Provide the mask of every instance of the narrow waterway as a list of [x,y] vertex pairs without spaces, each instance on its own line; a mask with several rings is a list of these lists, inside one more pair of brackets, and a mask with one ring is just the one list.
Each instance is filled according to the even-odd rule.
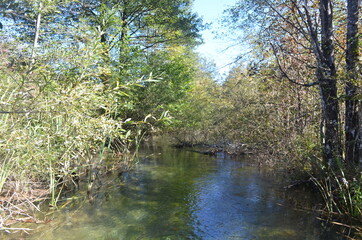
[[251,167],[241,159],[234,160],[221,155],[212,157],[192,152],[179,150],[168,147],[150,146],[142,148],[140,162],[133,172],[121,176],[99,192],[92,201],[82,201],[78,204],[69,205],[54,215],[54,220],[46,224],[35,225],[33,233],[24,238],[31,239],[62,239],[66,240],[77,239],[103,239],[107,240],[120,239],[225,239],[304,239],[337,239],[338,235],[330,230],[323,228],[313,214],[296,209],[285,199],[285,190],[268,174],[255,167]]

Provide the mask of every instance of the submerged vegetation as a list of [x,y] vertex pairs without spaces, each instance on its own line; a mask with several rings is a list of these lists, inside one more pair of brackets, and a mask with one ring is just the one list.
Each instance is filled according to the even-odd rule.
[[[333,221],[342,216],[346,225],[360,225],[362,216],[361,135],[361,85],[360,50],[358,22],[358,1],[312,1],[241,1],[225,12],[224,25],[240,33],[237,40],[247,44],[253,53],[246,58],[241,58],[222,82],[215,80],[216,70],[212,63],[197,56],[193,48],[200,43],[201,20],[191,12],[192,0],[95,1],[91,0],[68,1],[64,0],[45,1],[41,0],[13,1],[1,0],[0,5],[0,36],[3,40],[0,44],[0,206],[0,229],[11,231],[9,225],[24,215],[29,216],[29,209],[37,209],[39,200],[50,199],[50,205],[56,208],[65,190],[76,189],[80,181],[85,181],[90,192],[96,177],[112,170],[127,171],[135,161],[135,153],[143,137],[149,134],[170,134],[182,143],[242,146],[242,152],[254,152],[260,157],[259,164],[282,168],[291,178],[300,182],[313,182],[325,201],[325,213]],[[326,11],[333,6],[334,16],[324,17]]]

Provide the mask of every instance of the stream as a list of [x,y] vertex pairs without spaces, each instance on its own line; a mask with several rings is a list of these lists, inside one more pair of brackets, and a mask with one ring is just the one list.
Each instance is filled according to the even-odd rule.
[[[93,201],[84,200],[66,207],[54,214],[54,218],[50,223],[31,226],[34,230],[28,235],[22,235],[22,239],[62,239],[66,240],[99,239],[105,240],[122,239],[221,239],[274,239],[291,239],[295,240],[318,239],[341,239],[335,231],[323,226],[313,213],[296,208],[294,204],[290,204],[291,200],[297,198],[308,205],[308,201],[312,201],[307,193],[292,196],[272,176],[261,169],[246,164],[253,159],[232,159],[222,154],[215,156],[208,156],[193,152],[149,144],[140,149],[140,161],[132,172],[113,178],[111,186],[100,189]],[[16,239],[12,235],[8,235],[10,239]]]

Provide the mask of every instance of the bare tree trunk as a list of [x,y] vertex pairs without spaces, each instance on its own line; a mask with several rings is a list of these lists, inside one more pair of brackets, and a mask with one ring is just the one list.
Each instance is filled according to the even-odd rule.
[[362,117],[362,102],[360,101],[358,106],[359,106],[358,116],[360,121],[359,124],[359,141],[358,145],[359,151],[359,156],[358,160],[360,169],[362,170],[362,129],[361,125]]
[[359,50],[358,46],[359,42],[358,23],[360,0],[347,0],[347,32],[346,63],[347,79],[345,87],[346,100],[345,103],[345,152],[345,159],[347,163],[358,163],[361,157],[362,152],[361,145],[362,147],[360,132],[361,130],[359,114],[359,102],[356,98],[358,91],[357,85],[358,77],[357,66],[359,63]]
[[38,41],[39,41],[40,29],[41,17],[42,5],[40,5],[39,12],[38,11],[36,22],[35,35],[33,43],[33,47],[31,57],[30,67],[31,66],[35,63],[35,58],[37,53]]
[[[108,41],[108,33],[107,33],[109,26],[108,17],[108,11],[107,13],[108,8],[103,10],[102,6],[99,12],[98,21],[99,26],[100,41],[102,48],[103,51],[101,55],[102,57],[102,64],[104,69],[110,69],[111,67],[110,51]],[[100,74],[100,78],[106,88],[108,88],[110,83],[110,77],[108,72],[104,72]],[[105,7],[107,3],[105,0],[101,0],[100,2],[100,6],[104,5]]]
[[324,144],[323,155],[324,161],[329,165],[334,165],[336,160],[341,158],[341,144],[339,126],[339,107],[337,98],[336,75],[336,69],[334,59],[333,30],[333,17],[332,0],[320,0],[319,7],[321,22],[321,43],[320,47],[321,51],[321,56],[319,57],[317,73],[320,89],[322,107],[322,111],[325,129],[323,143]]

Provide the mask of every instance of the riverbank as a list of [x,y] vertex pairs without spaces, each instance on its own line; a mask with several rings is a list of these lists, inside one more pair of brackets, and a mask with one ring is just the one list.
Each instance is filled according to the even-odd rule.
[[[273,181],[281,193],[279,201],[283,201],[283,205],[306,211],[326,221],[342,228],[345,234],[349,228],[357,237],[362,231],[360,220],[351,218],[343,220],[339,214],[331,214],[323,210],[323,196],[316,193],[320,190],[310,176],[306,179],[302,179],[295,177],[291,178],[286,169],[276,168],[266,164],[260,164],[261,160],[257,153],[249,154],[253,151],[245,145],[239,144],[229,144],[224,147],[220,145],[196,144],[183,146],[172,144],[167,136],[147,140],[143,145],[141,155],[141,164],[150,164],[156,159],[162,162],[164,158],[173,158],[177,155],[182,154],[199,163],[188,162],[191,160],[182,160],[192,165],[197,164],[201,169],[216,161],[226,162],[231,161],[245,169],[252,168],[262,172],[263,176]],[[83,175],[76,181],[67,186],[59,183],[57,190],[61,190],[61,194],[57,196],[57,205],[53,207],[50,200],[52,195],[45,185],[39,187],[39,192],[33,191],[21,199],[21,194],[17,193],[11,198],[2,198],[2,214],[9,214],[2,218],[2,230],[8,232],[28,232],[32,229],[36,229],[45,227],[53,222],[62,225],[57,218],[57,214],[70,207],[85,203],[88,204],[103,205],[109,190],[113,189],[113,185],[128,188],[126,184],[131,184],[135,172],[139,171],[139,165],[132,168],[134,161],[128,162],[132,165],[122,165],[122,154],[112,162],[104,153],[102,165],[99,161],[93,162],[93,170],[84,168]],[[230,170],[230,174],[238,172],[239,166]],[[148,185],[147,181],[141,184]],[[239,149],[243,150],[235,154]],[[217,171],[216,167],[211,171]],[[218,167],[223,168],[219,163]],[[140,191],[136,187],[135,191]],[[19,196],[18,200],[14,196]],[[306,196],[309,200],[305,201]]]
[[108,182],[105,180],[110,175],[122,174],[131,170],[136,161],[137,153],[128,151],[121,153],[115,153],[109,150],[88,158],[87,162],[77,166],[77,171],[73,171],[72,174],[64,176],[60,173],[55,176],[54,180],[49,187],[49,183],[45,181],[33,182],[27,182],[27,188],[16,188],[20,181],[5,181],[0,197],[0,232],[3,231],[7,233],[15,233],[20,231],[27,232],[32,229],[22,225],[27,223],[44,224],[48,223],[53,220],[48,214],[52,212],[57,211],[68,205],[74,196],[79,196],[92,201],[98,193],[98,189]]

